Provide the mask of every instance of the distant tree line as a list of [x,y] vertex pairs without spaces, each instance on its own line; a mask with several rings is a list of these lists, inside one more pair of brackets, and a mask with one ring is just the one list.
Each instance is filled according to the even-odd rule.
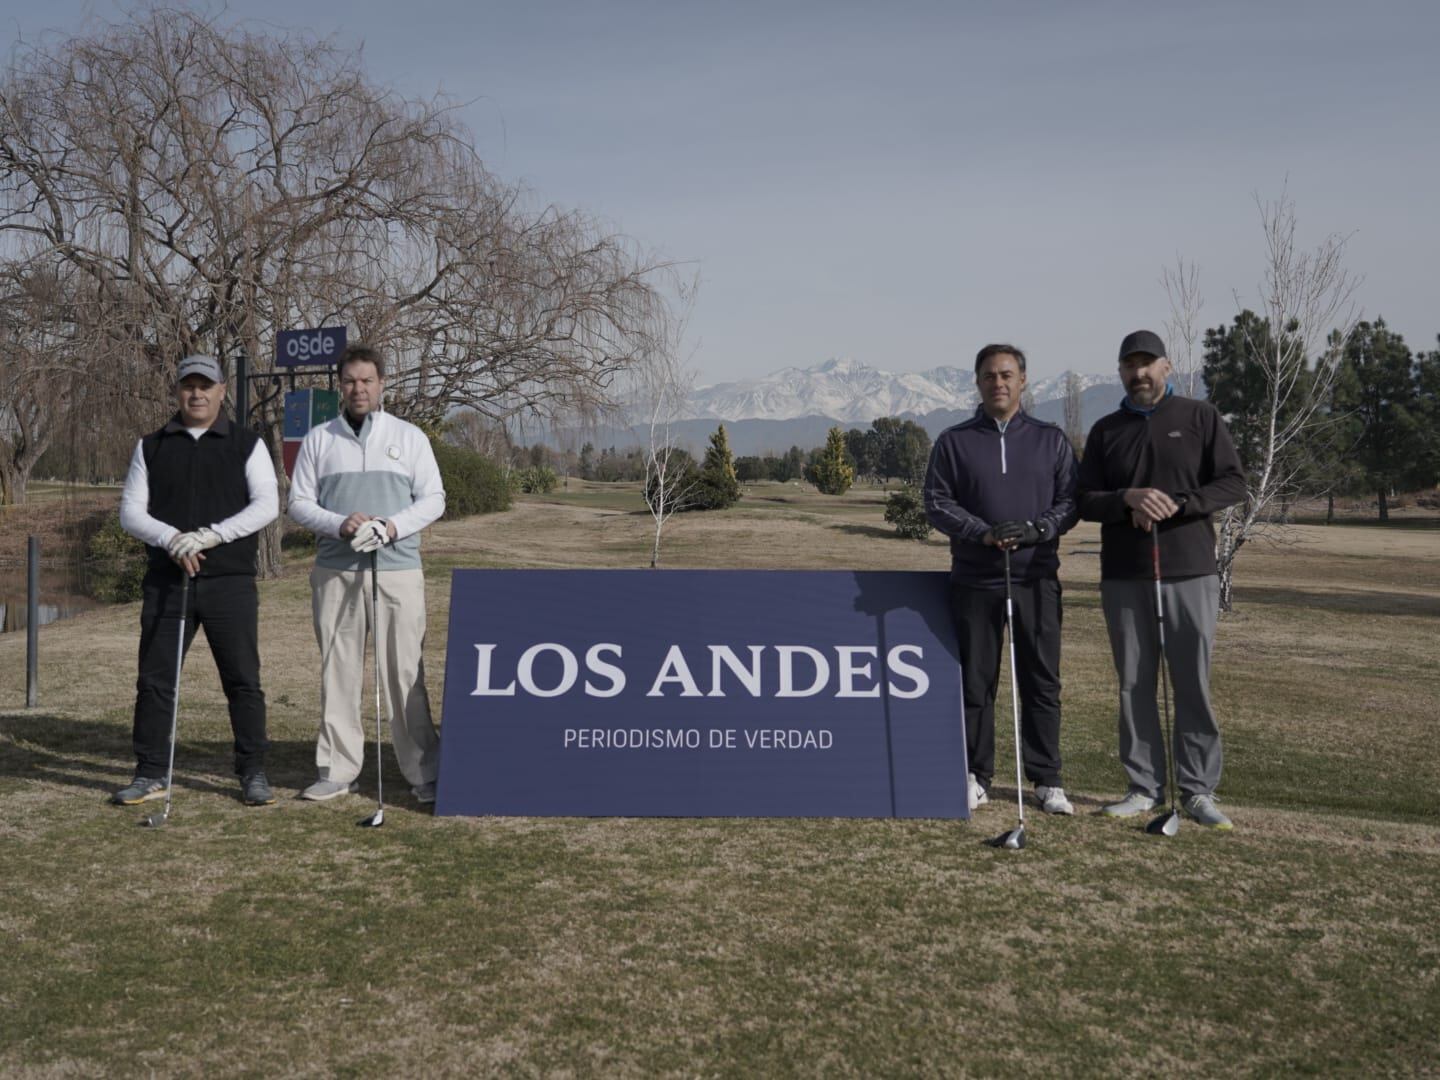
[[[913,420],[884,416],[873,421],[869,429],[832,429],[826,445],[805,449],[794,444],[785,452],[729,458],[737,482],[806,482],[823,488],[835,486],[833,456],[838,452],[851,473],[845,487],[858,480],[881,484],[893,482],[918,486],[923,478],[932,442],[924,428]],[[642,482],[645,478],[645,450],[641,447],[599,447],[587,440],[575,454],[540,444],[519,448],[505,440],[491,440],[489,453],[534,466],[549,465],[566,474],[597,482]],[[674,451],[693,468],[703,468],[687,450]],[[714,437],[706,459],[715,457]],[[723,455],[730,455],[727,435]],[[723,434],[723,424],[715,435]],[[817,482],[822,473],[828,478]]]

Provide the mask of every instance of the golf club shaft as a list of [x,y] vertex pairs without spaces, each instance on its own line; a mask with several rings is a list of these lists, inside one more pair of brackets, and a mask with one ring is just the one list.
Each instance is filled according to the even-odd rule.
[[1168,658],[1166,649],[1159,534],[1158,522],[1152,525],[1152,555],[1159,649],[1159,661],[1167,758],[1167,785],[1170,809],[1174,811],[1176,799],[1175,750],[1168,695]]
[[185,636],[188,612],[188,596],[190,585],[190,574],[182,567],[182,583],[176,653],[175,674],[172,690],[172,718],[163,815],[167,820],[171,808],[174,765],[178,732],[178,706],[185,645]]
[[370,555],[371,565],[372,612],[371,619],[372,653],[374,668],[375,700],[375,720],[377,743],[376,767],[377,771],[377,808],[383,811],[383,738],[381,714],[380,664],[378,634],[379,602],[378,577],[378,551],[372,551]]
[[1020,827],[1024,825],[1020,718],[1018,698],[1018,681],[1016,671],[1016,658],[1013,627],[1013,610],[1011,589],[1010,553],[1008,547],[1004,552],[1004,564],[1006,595],[1006,633],[1009,651],[1009,659],[1017,784],[1017,807]]

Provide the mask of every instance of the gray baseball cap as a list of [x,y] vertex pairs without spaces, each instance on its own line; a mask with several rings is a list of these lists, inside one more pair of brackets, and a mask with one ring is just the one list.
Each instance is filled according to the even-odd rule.
[[226,380],[224,374],[216,358],[204,355],[193,355],[185,358],[178,364],[176,379],[177,384],[190,375],[199,375],[215,383],[222,383]]

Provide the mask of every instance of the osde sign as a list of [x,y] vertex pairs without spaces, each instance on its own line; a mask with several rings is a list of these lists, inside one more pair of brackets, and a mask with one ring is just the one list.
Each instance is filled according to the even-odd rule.
[[275,362],[277,367],[315,366],[332,364],[339,359],[347,344],[346,328],[341,326],[285,331],[277,333]]

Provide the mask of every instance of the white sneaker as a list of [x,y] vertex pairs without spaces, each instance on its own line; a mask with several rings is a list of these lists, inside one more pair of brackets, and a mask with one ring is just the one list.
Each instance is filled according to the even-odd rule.
[[1197,794],[1185,797],[1182,801],[1182,805],[1187,814],[1200,825],[1219,830],[1233,830],[1233,824],[1229,818],[1214,805],[1214,797],[1206,794]]
[[1147,812],[1157,806],[1157,800],[1138,790],[1131,789],[1121,801],[1105,806],[1101,812],[1103,816],[1122,818],[1126,818]]
[[1035,794],[1041,805],[1042,810],[1047,813],[1061,815],[1074,815],[1074,807],[1066,796],[1063,788],[1056,786],[1036,785]]
[[973,773],[967,773],[968,806],[972,811],[989,802],[988,794]]

